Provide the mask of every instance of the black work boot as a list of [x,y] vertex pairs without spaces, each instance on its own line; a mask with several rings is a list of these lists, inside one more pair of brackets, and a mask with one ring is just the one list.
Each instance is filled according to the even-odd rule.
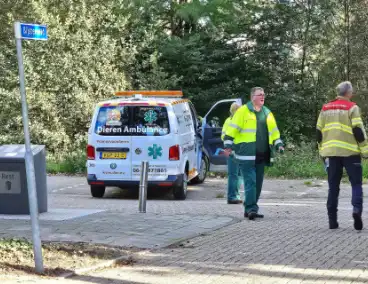
[[361,214],[357,213],[353,213],[354,224],[354,228],[357,230],[362,230],[363,226],[362,217],[361,219]]
[[249,212],[251,213],[248,213],[248,216],[249,220],[254,220],[256,218],[257,214],[258,213],[253,212]]
[[228,199],[227,204],[241,204],[244,202],[241,200],[229,200]]
[[[264,218],[264,216],[265,215],[261,214],[256,213],[255,218]],[[249,216],[249,215],[246,211],[244,214],[245,219],[246,218],[250,217]]]
[[337,223],[336,219],[329,219],[329,229],[337,229],[339,226],[338,221]]

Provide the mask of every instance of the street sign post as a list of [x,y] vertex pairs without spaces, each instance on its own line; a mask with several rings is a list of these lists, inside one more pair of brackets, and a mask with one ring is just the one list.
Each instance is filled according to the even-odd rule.
[[28,24],[17,22],[14,25],[17,53],[20,84],[20,90],[22,105],[22,113],[25,143],[26,152],[25,155],[26,169],[28,193],[29,204],[32,228],[33,252],[34,250],[35,269],[37,273],[43,273],[44,271],[40,234],[38,214],[39,214],[36,188],[34,164],[29,131],[28,112],[26,96],[23,61],[22,50],[22,40],[48,40],[47,31],[47,27],[43,25]]

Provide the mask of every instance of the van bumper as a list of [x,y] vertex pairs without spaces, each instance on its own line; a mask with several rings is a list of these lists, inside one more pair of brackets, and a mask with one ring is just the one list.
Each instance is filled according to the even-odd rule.
[[[131,188],[140,186],[139,185],[139,181],[109,180],[98,180],[94,174],[88,174],[87,177],[87,181],[89,185],[111,186],[122,187],[128,187],[126,188],[133,187]],[[183,174],[178,174],[180,175],[169,175],[167,179],[166,180],[158,181],[148,181],[148,187],[152,188],[155,187],[178,187],[182,184],[184,176]]]

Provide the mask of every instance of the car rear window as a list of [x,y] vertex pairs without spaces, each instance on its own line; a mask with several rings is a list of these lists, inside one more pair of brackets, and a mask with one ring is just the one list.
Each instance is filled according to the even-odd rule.
[[154,106],[135,106],[106,106],[100,107],[95,127],[95,133],[100,135],[109,136],[162,136],[170,133],[169,121],[166,107]]

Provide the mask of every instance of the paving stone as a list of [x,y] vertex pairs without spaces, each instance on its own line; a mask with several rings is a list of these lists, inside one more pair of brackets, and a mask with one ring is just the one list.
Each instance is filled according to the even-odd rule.
[[[114,199],[112,193],[103,199],[91,199],[88,195],[55,193],[50,195],[50,205],[59,208],[101,209],[107,211],[62,222],[41,221],[42,238],[80,240],[126,246],[137,246],[150,249],[136,257],[136,262],[133,266],[112,268],[77,276],[59,283],[124,283],[140,284],[172,283],[176,284],[191,283],[281,283],[368,283],[368,274],[365,270],[368,264],[368,229],[358,233],[352,227],[350,198],[352,189],[347,185],[343,185],[339,202],[339,217],[340,229],[329,231],[326,210],[327,185],[323,182],[322,187],[310,188],[305,186],[303,181],[285,181],[279,180],[265,181],[264,192],[261,196],[260,205],[261,212],[265,214],[265,218],[252,221],[242,218],[243,205],[227,205],[225,199],[214,198],[218,192],[225,191],[226,185],[223,180],[210,180],[198,188],[186,201],[162,200],[147,200],[147,214],[137,214],[138,200],[124,199]],[[26,236],[30,238],[30,223],[23,220],[1,220],[0,225],[0,236]],[[41,281],[36,283],[55,283],[55,279]],[[168,244],[179,242],[175,248],[167,248]],[[368,214],[364,211],[362,219],[367,220]],[[21,283],[32,283],[32,278]]]

